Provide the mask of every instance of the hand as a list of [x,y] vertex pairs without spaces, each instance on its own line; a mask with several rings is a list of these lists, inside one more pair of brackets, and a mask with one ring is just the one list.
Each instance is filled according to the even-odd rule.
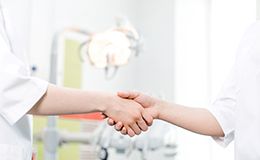
[[[153,118],[154,119],[158,119],[159,117],[159,111],[160,107],[158,106],[162,106],[159,104],[163,102],[162,101],[158,99],[136,92],[118,92],[118,96],[122,98],[131,99],[135,101],[141,105],[145,108],[142,112],[142,115],[148,125],[152,125]],[[124,135],[128,133],[127,129],[123,124],[122,122],[116,122],[113,118],[109,117],[108,122],[108,124],[112,126],[114,125],[115,129],[119,131]]]
[[138,135],[142,132],[140,131],[145,131],[149,128],[148,127],[145,121],[142,116],[142,113],[144,109],[141,105],[134,101],[130,99],[121,98],[117,96],[111,96],[113,97],[109,97],[109,102],[111,103],[105,110],[103,114],[113,119],[114,123],[120,122],[125,128],[127,130],[127,134],[130,136]]

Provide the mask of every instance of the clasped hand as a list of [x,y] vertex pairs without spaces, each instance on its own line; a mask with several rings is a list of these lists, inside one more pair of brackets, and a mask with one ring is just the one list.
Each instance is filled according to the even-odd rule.
[[138,135],[143,131],[147,131],[149,126],[151,126],[153,122],[153,120],[158,118],[159,116],[159,100],[137,92],[118,92],[118,97],[123,103],[117,104],[121,106],[114,107],[110,107],[112,108],[103,113],[103,118],[108,118],[107,123],[115,128],[116,130],[122,132],[120,133],[124,135],[128,135],[131,137]]

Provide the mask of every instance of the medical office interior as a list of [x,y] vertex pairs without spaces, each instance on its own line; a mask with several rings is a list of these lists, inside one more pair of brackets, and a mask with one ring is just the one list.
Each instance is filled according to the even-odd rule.
[[[137,90],[170,101],[195,107],[199,106],[208,107],[217,95],[234,61],[237,47],[244,32],[257,18],[257,14],[260,10],[260,3],[255,0],[43,0],[33,0],[31,32],[30,39],[31,44],[29,56],[33,71],[33,75],[60,85],[88,90],[98,90],[112,92],[123,90]],[[100,119],[99,113],[98,114],[84,115],[52,117],[34,117],[34,153],[37,160],[146,160],[233,160],[233,144],[224,149],[216,144],[211,138],[192,133],[161,121],[156,121],[149,131],[133,138],[122,136]],[[105,52],[113,51],[112,58],[117,59],[110,64]],[[108,42],[111,46],[105,46]]]

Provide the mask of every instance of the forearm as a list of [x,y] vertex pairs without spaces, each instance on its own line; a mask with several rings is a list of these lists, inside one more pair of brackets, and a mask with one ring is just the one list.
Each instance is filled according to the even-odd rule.
[[49,85],[49,86],[46,93],[36,105],[28,112],[29,114],[38,115],[54,115],[71,114],[88,113],[93,112],[104,111],[106,106],[109,102],[109,94],[105,93],[97,92],[82,91],[74,89],[70,89],[61,87],[58,87],[53,85]]
[[219,137],[223,137],[224,135],[222,129],[219,124],[215,118],[207,109],[197,108],[192,108],[179,105],[175,104],[171,104],[163,101],[160,107],[159,118],[175,125],[183,128],[196,133],[206,135]]

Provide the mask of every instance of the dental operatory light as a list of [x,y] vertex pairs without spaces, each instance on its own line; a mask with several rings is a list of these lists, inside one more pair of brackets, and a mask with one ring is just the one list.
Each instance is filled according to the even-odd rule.
[[141,46],[140,37],[138,33],[134,27],[126,20],[122,18],[117,18],[116,20],[117,24],[114,28],[107,30],[103,32],[97,33],[91,35],[89,40],[81,45],[81,53],[86,53],[91,64],[92,65],[97,68],[105,69],[106,77],[108,79],[114,77],[119,67],[124,65],[128,63],[131,55],[138,55]]
[[[64,34],[70,32],[78,34],[83,36],[87,40],[80,44],[79,51],[81,60],[85,61],[87,57],[91,65],[97,68],[104,69],[105,71],[105,75],[106,79],[110,79],[114,77],[119,67],[127,64],[129,61],[132,55],[137,56],[142,48],[142,44],[141,39],[138,33],[134,27],[130,24],[128,20],[117,16],[116,21],[116,26],[112,28],[102,32],[95,33],[76,28],[67,28],[62,31],[55,34],[52,44],[52,60],[56,61],[55,60],[57,56],[58,44],[59,38]],[[53,68],[57,68],[54,62]]]
[[119,66],[123,65],[127,63],[130,56],[131,55],[130,42],[125,34],[119,31],[115,30],[110,30],[112,31],[108,31],[94,35],[89,43],[88,50],[88,52],[89,58],[92,64],[93,65],[98,68],[103,68],[111,66]]

